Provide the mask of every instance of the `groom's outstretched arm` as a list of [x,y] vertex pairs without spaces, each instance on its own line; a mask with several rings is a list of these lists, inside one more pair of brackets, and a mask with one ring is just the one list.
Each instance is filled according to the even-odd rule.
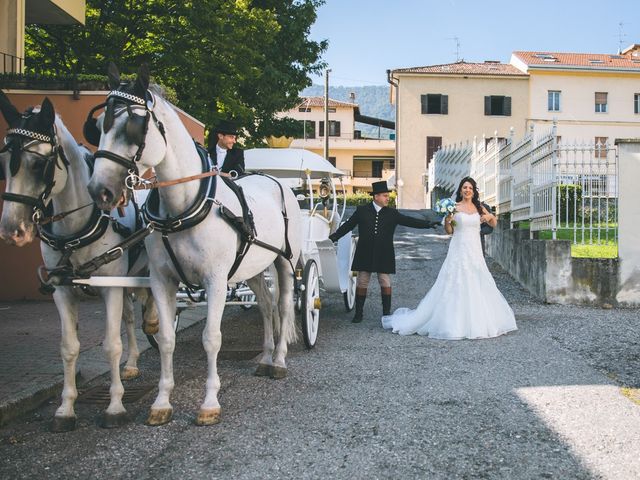
[[400,225],[416,228],[435,228],[441,224],[441,217],[431,210],[418,210],[398,209],[398,219],[397,223]]

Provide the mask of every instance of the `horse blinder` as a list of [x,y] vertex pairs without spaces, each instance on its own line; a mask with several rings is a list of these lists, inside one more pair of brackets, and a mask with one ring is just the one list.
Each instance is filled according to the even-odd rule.
[[99,146],[100,141],[101,133],[97,125],[97,120],[94,116],[95,112],[103,108],[107,103],[103,103],[91,109],[83,126],[83,134],[88,143],[94,146]]

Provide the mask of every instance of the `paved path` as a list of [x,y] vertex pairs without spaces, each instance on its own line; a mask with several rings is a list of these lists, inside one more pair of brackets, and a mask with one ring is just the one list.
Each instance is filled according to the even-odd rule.
[[[493,275],[516,313],[519,331],[499,338],[477,341],[440,341],[417,336],[401,337],[380,329],[380,294],[373,289],[365,307],[366,321],[358,325],[351,324],[338,295],[324,297],[320,336],[315,350],[307,351],[298,343],[290,348],[288,378],[277,382],[251,376],[254,365],[247,355],[259,348],[261,327],[255,311],[245,313],[237,308],[228,310],[223,323],[223,354],[220,360],[222,424],[208,428],[194,427],[193,419],[202,398],[206,364],[200,341],[201,324],[180,333],[175,362],[174,420],[166,427],[150,428],[143,425],[153,394],[127,407],[134,422],[114,432],[100,429],[95,422],[101,406],[78,404],[79,425],[77,431],[53,436],[46,429],[58,401],[17,419],[0,430],[0,477],[5,478],[228,478],[240,479],[321,478],[369,479],[376,478],[635,479],[640,478],[640,397],[640,320],[638,310],[611,310],[542,304],[531,297],[494,264]],[[447,247],[446,236],[409,230],[397,236],[399,269],[395,279],[394,306],[415,306],[435,279]],[[141,356],[142,377],[132,384],[157,383],[157,354],[150,351]],[[106,384],[104,375],[87,384]]]

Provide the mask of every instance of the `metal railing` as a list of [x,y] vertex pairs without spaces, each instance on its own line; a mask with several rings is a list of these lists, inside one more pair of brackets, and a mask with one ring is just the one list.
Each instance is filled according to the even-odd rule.
[[24,69],[24,58],[23,58],[10,54],[4,52],[0,52],[0,55],[2,59],[2,69],[0,73],[22,73]]
[[523,138],[516,142],[512,135],[503,143],[496,138],[477,146],[474,139],[474,146],[447,147],[435,153],[429,173],[432,193],[440,198],[452,195],[460,179],[469,174],[477,181],[483,201],[494,207],[499,215],[508,214],[512,228],[523,222],[527,224],[532,236],[536,232],[547,232],[543,236],[569,239],[575,244],[617,244],[618,178],[618,161],[616,148],[607,144],[591,143],[557,145],[557,127],[554,122],[552,129],[535,136],[533,125]]

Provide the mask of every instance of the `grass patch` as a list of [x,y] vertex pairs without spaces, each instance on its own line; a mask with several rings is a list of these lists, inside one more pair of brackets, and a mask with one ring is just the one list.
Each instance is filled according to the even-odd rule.
[[571,256],[575,258],[618,258],[618,245],[594,245],[572,244],[571,249]]
[[638,405],[640,405],[640,389],[634,388],[624,387],[620,389],[620,390],[623,396],[627,397],[629,399],[633,402]]

